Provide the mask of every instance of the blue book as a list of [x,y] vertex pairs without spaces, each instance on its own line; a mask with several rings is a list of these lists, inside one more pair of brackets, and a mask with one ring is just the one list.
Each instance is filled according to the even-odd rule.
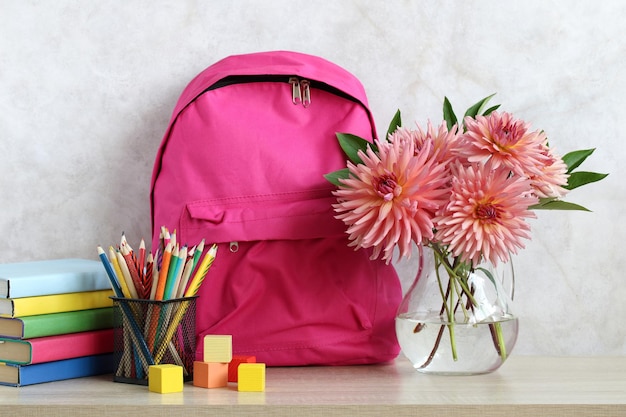
[[84,259],[56,259],[53,260],[0,264],[0,298],[18,298],[99,290],[110,289],[110,282],[100,261]]
[[6,363],[0,365],[0,385],[5,385],[17,387],[47,382],[55,381],[112,373],[114,369],[114,362],[113,353],[85,356],[76,358],[36,364],[20,365]]

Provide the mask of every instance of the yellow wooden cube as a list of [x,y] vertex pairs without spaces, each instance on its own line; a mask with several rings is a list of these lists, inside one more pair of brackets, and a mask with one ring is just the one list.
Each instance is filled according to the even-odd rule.
[[171,393],[183,391],[183,369],[181,366],[170,364],[162,364],[160,365],[150,365],[149,370],[148,377],[149,391],[160,393]]
[[232,335],[206,335],[203,340],[203,362],[214,363],[229,363],[232,359]]
[[240,363],[238,369],[238,391],[258,392],[265,391],[265,385],[266,367],[265,363]]
[[238,368],[241,363],[256,363],[256,357],[249,355],[234,355],[231,361],[228,365],[228,382],[238,382]]

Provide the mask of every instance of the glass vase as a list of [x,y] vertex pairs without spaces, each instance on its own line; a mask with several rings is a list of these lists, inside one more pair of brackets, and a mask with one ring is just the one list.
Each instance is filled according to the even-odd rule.
[[493,372],[503,364],[511,353],[516,342],[518,333],[518,320],[511,310],[514,293],[514,270],[511,262],[500,263],[497,267],[488,262],[472,267],[450,256],[441,247],[419,247],[419,264],[415,280],[406,293],[399,307],[396,319],[396,332],[402,352],[419,372],[448,375],[467,375]]

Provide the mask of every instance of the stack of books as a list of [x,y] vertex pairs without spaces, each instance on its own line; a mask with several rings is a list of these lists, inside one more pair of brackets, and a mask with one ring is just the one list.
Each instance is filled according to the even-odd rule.
[[113,312],[112,291],[106,273],[99,261],[83,259],[61,259],[53,260],[7,264],[0,264],[0,385],[21,386],[113,372]]

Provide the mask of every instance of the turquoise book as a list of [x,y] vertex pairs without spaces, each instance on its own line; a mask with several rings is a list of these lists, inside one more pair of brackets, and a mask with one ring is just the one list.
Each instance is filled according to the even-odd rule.
[[110,289],[110,282],[100,261],[85,259],[55,259],[51,260],[0,264],[0,298],[20,298],[36,296],[70,293]]

